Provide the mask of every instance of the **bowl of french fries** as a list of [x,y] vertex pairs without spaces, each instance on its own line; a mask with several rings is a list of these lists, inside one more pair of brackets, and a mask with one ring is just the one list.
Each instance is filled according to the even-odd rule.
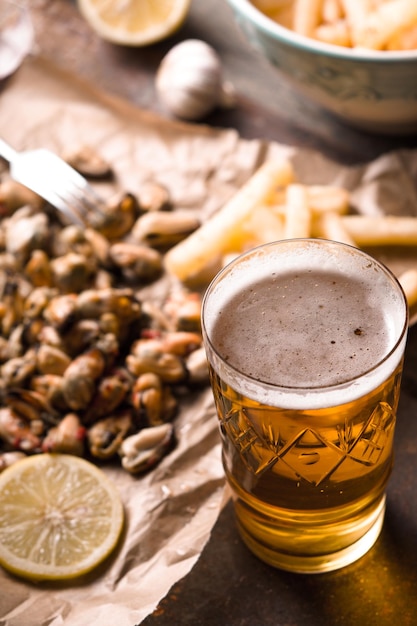
[[417,0],[227,0],[244,35],[252,46],[262,54],[299,91],[351,126],[370,132],[385,134],[401,134],[417,132]]

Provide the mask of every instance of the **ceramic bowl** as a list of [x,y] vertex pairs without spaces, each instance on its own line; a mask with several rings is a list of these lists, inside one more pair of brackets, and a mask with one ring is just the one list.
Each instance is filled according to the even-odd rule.
[[371,132],[386,134],[403,134],[417,132],[417,50],[396,52],[343,48],[304,37],[278,24],[263,14],[247,0],[227,0],[233,11],[236,21],[251,45],[263,54],[269,61],[297,90],[329,111],[349,125]]

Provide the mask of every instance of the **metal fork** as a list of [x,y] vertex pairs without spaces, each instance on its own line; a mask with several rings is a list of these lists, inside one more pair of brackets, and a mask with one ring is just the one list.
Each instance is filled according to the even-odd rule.
[[105,206],[105,202],[88,182],[85,178],[58,156],[47,149],[38,149],[22,152],[18,152],[0,137],[0,156],[9,162],[10,175],[13,179],[32,190],[63,213],[71,222],[85,226],[101,213]]

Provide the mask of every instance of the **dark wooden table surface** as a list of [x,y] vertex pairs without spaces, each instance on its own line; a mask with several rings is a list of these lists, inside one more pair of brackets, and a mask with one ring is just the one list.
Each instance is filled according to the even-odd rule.
[[[338,572],[314,576],[293,575],[270,568],[251,555],[236,536],[231,506],[224,510],[200,559],[190,573],[174,587],[155,612],[143,622],[143,626],[347,626],[388,626],[396,622],[402,626],[414,626],[417,622],[417,378],[417,327],[410,332],[397,430],[395,469],[389,486],[387,517],[382,534],[375,547],[359,562]],[[65,68],[93,82],[102,89],[127,99],[142,108],[164,113],[156,97],[154,85],[155,71],[166,52],[178,41],[188,38],[203,39],[215,47],[221,56],[225,77],[233,82],[238,94],[238,103],[234,110],[214,112],[205,122],[216,126],[235,128],[245,138],[261,138],[317,149],[332,159],[347,164],[368,161],[386,152],[400,148],[417,148],[417,136],[390,137],[370,135],[348,128],[296,94],[244,41],[233,21],[231,11],[224,0],[193,0],[188,18],[182,29],[168,40],[143,49],[133,49],[109,44],[100,39],[81,18],[76,5],[72,0],[29,0],[39,52]]]
[[383,153],[401,147],[417,147],[417,136],[390,137],[370,135],[348,128],[297,94],[260,55],[249,47],[234,22],[231,11],[225,0],[192,0],[190,12],[184,26],[170,39],[145,48],[132,48],[112,45],[100,39],[80,17],[74,0],[28,0],[35,26],[37,43],[40,52],[72,71],[92,81],[103,89],[123,97],[143,108],[162,112],[156,96],[154,85],[155,72],[162,58],[175,43],[187,38],[199,38],[212,45],[221,56],[225,77],[233,83],[238,93],[238,106],[232,110],[214,112],[206,121],[213,125],[236,128],[245,138],[264,138],[294,145],[316,148],[335,160],[346,163],[356,163],[370,160]]

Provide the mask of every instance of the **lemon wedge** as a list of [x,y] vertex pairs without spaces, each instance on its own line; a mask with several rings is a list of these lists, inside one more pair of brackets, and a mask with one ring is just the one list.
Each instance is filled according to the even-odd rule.
[[162,40],[176,31],[183,23],[189,11],[191,0],[78,0],[78,4],[81,14],[94,30],[103,38],[114,43],[133,46],[144,46]]
[[122,532],[124,516],[123,506],[118,492],[112,481],[98,468],[86,460],[74,456],[62,454],[38,454],[16,462],[0,474],[0,564],[6,569],[17,575],[34,580],[61,580],[75,578],[90,571],[105,559],[115,548]]

